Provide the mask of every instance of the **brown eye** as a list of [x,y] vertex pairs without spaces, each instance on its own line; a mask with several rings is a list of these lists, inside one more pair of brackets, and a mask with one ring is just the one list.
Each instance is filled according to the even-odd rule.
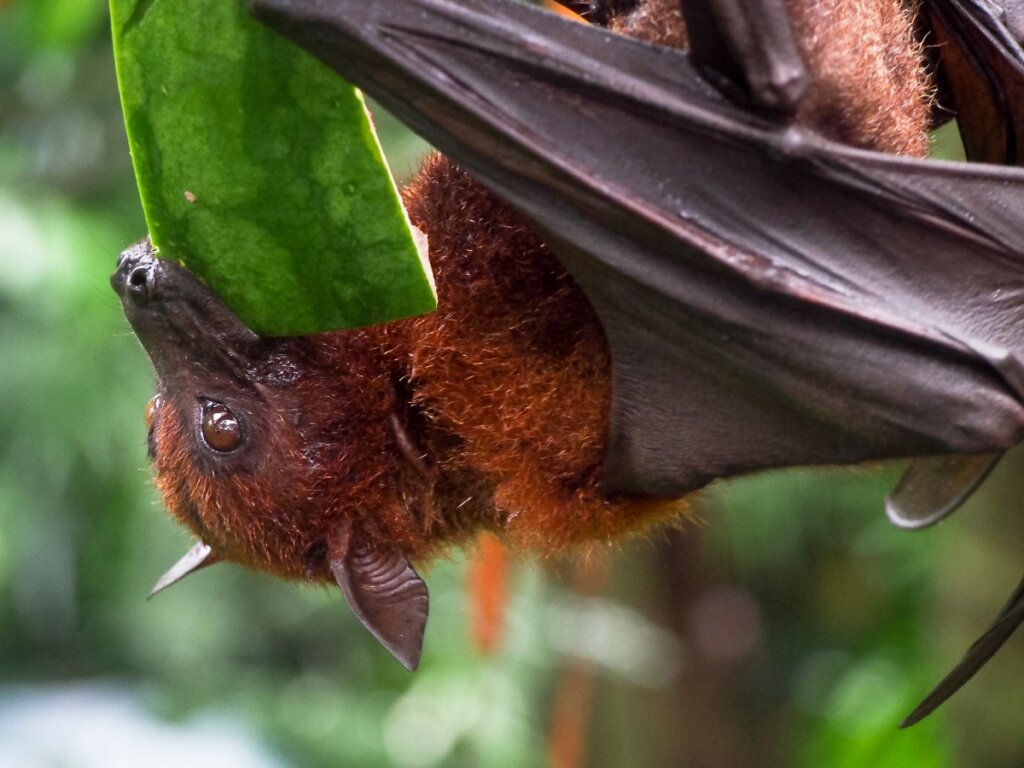
[[229,452],[238,448],[242,441],[242,431],[241,426],[234,414],[227,406],[217,403],[208,403],[203,409],[201,429],[203,438],[207,445],[214,450],[220,452]]
[[160,404],[160,395],[154,395],[148,402],[145,409],[144,419],[147,430],[151,430],[152,429],[156,412]]

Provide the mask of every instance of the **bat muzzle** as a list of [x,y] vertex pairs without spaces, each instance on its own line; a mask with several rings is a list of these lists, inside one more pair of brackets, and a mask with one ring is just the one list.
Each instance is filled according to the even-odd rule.
[[130,247],[120,255],[115,272],[111,276],[111,286],[120,298],[125,315],[153,363],[161,380],[190,374],[205,378],[223,376],[238,380],[247,378],[264,354],[262,339],[241,322],[213,291],[187,269],[174,261],[158,258],[148,239]]
[[137,257],[131,249],[121,254],[118,263],[118,268],[111,278],[112,286],[123,300],[137,306],[146,306],[149,302],[150,298],[155,292],[157,284],[157,265],[155,260],[145,255]]
[[[176,278],[172,275],[168,276],[168,267],[182,269],[176,265],[164,262],[156,258],[147,240],[133,245],[119,256],[116,270],[110,278],[111,286],[120,297],[125,311],[130,321],[139,310],[148,309],[154,304],[159,305],[167,283],[174,283]],[[189,274],[188,278],[178,277],[177,282],[196,279]]]

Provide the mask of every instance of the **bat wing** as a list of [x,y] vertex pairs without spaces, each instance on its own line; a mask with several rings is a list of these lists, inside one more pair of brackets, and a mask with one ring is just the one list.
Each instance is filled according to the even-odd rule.
[[853,462],[897,456],[997,452],[1024,436],[1024,253],[1024,173],[1012,168],[919,161],[854,150],[753,114],[729,102],[696,73],[686,56],[560,19],[514,0],[249,0],[252,12],[364,89],[523,212],[552,246],[591,300],[607,331],[613,355],[613,399],[603,481],[608,492],[676,496],[722,476],[775,466]]
[[[969,160],[1020,165],[1018,133],[1023,120],[1024,58],[1015,31],[1024,4],[1016,0],[1001,0],[1006,9],[988,0],[935,0],[923,14],[933,27],[933,38],[940,42],[931,51],[940,62],[946,88],[944,95],[955,110]],[[691,40],[688,54],[706,77],[727,92],[737,89],[756,107],[782,114],[792,114],[806,85],[806,76],[785,9],[780,0],[751,0],[742,4],[731,0],[687,0],[683,5]],[[914,458],[885,504],[889,519],[900,528],[917,529],[936,524],[957,509],[980,486],[1002,454],[954,455]],[[796,96],[787,102],[778,95],[788,93],[775,83],[790,83],[788,91]]]
[[950,107],[955,111],[968,159],[987,162],[1003,162],[1019,165],[1024,158],[1024,52],[1020,43],[1024,38],[1024,2],[1020,0],[929,0],[922,5],[922,12],[931,29],[949,94]]
[[[1020,165],[1024,157],[1024,54],[1020,42],[1024,37],[1024,2],[1017,0],[933,0],[922,5],[922,14],[932,33],[932,39],[945,85],[943,98],[954,110],[967,157],[974,161]],[[896,525],[906,528],[922,528],[938,522],[957,509],[981,483],[1001,457],[997,454],[990,456],[948,456],[924,458],[913,461],[893,493],[886,500],[887,514]]]

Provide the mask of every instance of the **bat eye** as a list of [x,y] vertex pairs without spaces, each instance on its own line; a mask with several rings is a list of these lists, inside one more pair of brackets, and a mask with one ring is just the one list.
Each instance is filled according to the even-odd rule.
[[145,409],[144,419],[147,430],[152,430],[155,416],[160,404],[160,395],[154,395],[148,402]]
[[204,405],[202,414],[201,431],[203,439],[208,446],[215,451],[225,453],[233,451],[241,445],[242,439],[242,430],[241,425],[229,407],[219,403],[210,402]]

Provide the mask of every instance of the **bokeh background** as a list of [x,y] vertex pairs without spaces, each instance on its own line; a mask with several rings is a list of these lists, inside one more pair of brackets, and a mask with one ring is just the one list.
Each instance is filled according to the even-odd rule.
[[[150,585],[190,544],[187,534],[168,519],[149,485],[142,414],[152,388],[151,371],[106,282],[118,252],[145,232],[120,121],[104,0],[0,0],[0,767],[240,766],[559,766],[873,766],[1024,766],[1024,634],[1018,637],[948,706],[915,728],[901,732],[895,725],[987,625],[1018,580],[1024,559],[1023,460],[1012,454],[960,515],[936,529],[908,535],[888,526],[880,506],[900,467],[780,472],[717,485],[695,503],[696,519],[682,528],[571,562],[514,562],[502,646],[488,657],[473,645],[466,557],[454,557],[428,571],[433,610],[421,670],[409,676],[361,629],[332,590],[286,584],[222,564],[147,602]],[[383,115],[377,119],[396,173],[408,175],[424,145]],[[939,151],[955,154],[956,138],[947,131]]]

